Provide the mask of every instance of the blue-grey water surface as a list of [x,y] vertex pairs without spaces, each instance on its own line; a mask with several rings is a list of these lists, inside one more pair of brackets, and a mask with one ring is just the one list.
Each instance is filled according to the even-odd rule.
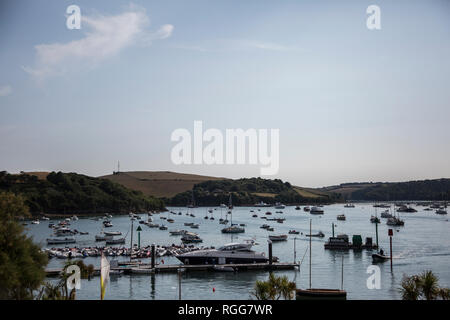
[[[344,255],[344,288],[348,293],[348,299],[401,299],[398,289],[403,275],[417,274],[428,268],[440,277],[440,285],[450,287],[450,224],[447,216],[438,215],[431,211],[424,211],[422,206],[416,206],[417,213],[401,213],[401,217],[405,220],[405,227],[394,227],[393,246],[394,265],[392,274],[389,261],[378,265],[381,270],[381,289],[367,289],[367,267],[372,264],[371,251],[351,251],[345,252],[324,250],[324,243],[331,234],[332,223],[336,223],[335,234],[345,233],[349,235],[360,234],[362,238],[371,237],[375,243],[375,225],[368,220],[375,212],[375,208],[370,203],[356,204],[356,208],[346,208],[341,204],[324,206],[325,215],[316,216],[290,206],[283,210],[282,215],[272,208],[237,207],[233,211],[233,223],[246,223],[246,233],[235,235],[223,234],[219,231],[225,226],[219,224],[219,218],[226,215],[226,209],[216,208],[213,213],[215,220],[204,220],[208,208],[189,209],[196,217],[185,216],[188,209],[175,207],[167,208],[177,213],[181,211],[183,215],[174,215],[167,212],[153,215],[154,223],[163,223],[170,229],[165,231],[141,225],[141,246],[153,243],[162,245],[181,244],[180,236],[170,236],[168,231],[176,229],[190,229],[183,224],[189,222],[200,223],[200,228],[190,230],[197,232],[204,241],[199,246],[220,246],[226,243],[254,238],[258,243],[253,250],[267,253],[267,242],[268,232],[259,227],[263,224],[270,224],[276,229],[270,234],[287,234],[290,229],[296,229],[304,234],[288,236],[290,240],[273,244],[273,254],[279,258],[281,262],[292,262],[294,258],[294,238],[296,236],[297,262],[304,257],[300,271],[276,271],[276,275],[285,275],[300,288],[309,287],[309,252],[305,255],[309,246],[309,238],[305,236],[309,231],[309,222],[312,218],[313,234],[320,230],[325,233],[325,238],[312,238],[312,287],[320,288],[341,288],[341,260]],[[251,299],[250,293],[256,281],[267,279],[268,273],[264,271],[245,271],[236,273],[190,272],[182,275],[182,299]],[[176,273],[152,275],[123,275],[119,277],[112,277],[107,289],[105,299],[178,299],[178,277]],[[94,237],[101,229],[103,222],[81,217],[78,221],[71,221],[71,229],[89,232],[89,235],[77,235],[76,247],[99,246],[103,243],[94,242]],[[98,276],[90,280],[82,280],[81,289],[77,291],[77,299],[98,299],[100,294]],[[39,225],[28,225],[27,230],[34,240],[46,247],[45,239],[52,235],[48,224],[59,220],[42,221]],[[126,215],[111,218],[114,227],[109,230],[118,230],[126,234],[131,226],[130,216]],[[383,218],[379,228],[380,245],[388,254],[389,248],[388,228]],[[282,224],[261,219],[265,211],[272,211],[272,217],[283,217],[287,220]],[[64,265],[64,260],[52,258],[47,268],[55,268]],[[100,258],[84,258],[85,263],[91,263],[99,268]],[[173,257],[163,257],[165,264],[179,264],[178,260]],[[336,216],[345,213],[347,221],[337,221]],[[159,216],[174,218],[175,223],[168,223]],[[254,210],[259,218],[253,218],[250,210]],[[130,234],[128,234],[126,247],[130,245]],[[117,260],[127,260],[127,257],[118,257]],[[141,214],[142,219],[147,219],[147,214]],[[134,221],[134,228],[138,227],[138,221]],[[134,232],[134,243],[138,235]],[[378,208],[378,214],[384,209]]]

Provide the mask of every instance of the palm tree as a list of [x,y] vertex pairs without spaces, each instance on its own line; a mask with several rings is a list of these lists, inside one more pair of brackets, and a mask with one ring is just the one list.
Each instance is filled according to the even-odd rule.
[[267,281],[256,281],[254,290],[251,294],[259,300],[278,300],[282,297],[288,300],[292,299],[296,286],[294,282],[290,282],[286,276],[281,277],[277,277],[271,272]]
[[47,282],[43,285],[36,298],[38,300],[75,300],[76,296],[76,291],[74,287],[69,293],[67,285],[67,281],[70,274],[66,273],[67,268],[71,265],[77,265],[80,269],[80,273],[81,279],[91,278],[90,277],[94,272],[94,266],[90,264],[91,265],[87,265],[81,260],[68,260],[65,265],[61,274],[60,279],[58,283],[54,284]]
[[440,288],[439,292],[439,296],[440,296],[442,300],[450,300],[450,288]]
[[402,297],[403,300],[418,300],[418,299],[420,295],[420,291],[417,285],[417,280],[414,275],[410,277],[404,276],[401,283],[401,288],[400,290]]
[[428,300],[435,300],[439,292],[438,279],[438,277],[433,274],[431,270],[426,270],[419,276],[420,280],[420,285],[423,294],[427,301]]
[[438,277],[431,272],[433,271],[427,270],[420,274],[411,276],[410,277],[404,276],[402,280],[400,290],[403,300],[417,300],[421,299],[430,300],[435,300],[439,297],[444,300],[450,299],[450,288],[443,288],[439,287],[438,282]]

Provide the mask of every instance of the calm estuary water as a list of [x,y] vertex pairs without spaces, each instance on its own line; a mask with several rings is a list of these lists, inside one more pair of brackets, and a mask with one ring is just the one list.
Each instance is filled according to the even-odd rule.
[[[286,207],[281,215],[275,208],[262,208],[238,207],[233,210],[233,223],[246,223],[246,233],[233,236],[219,232],[223,226],[218,221],[221,216],[221,209],[216,207],[213,213],[215,220],[204,220],[208,208],[200,208],[190,209],[196,218],[186,216],[187,209],[170,207],[169,209],[183,215],[174,215],[167,212],[153,215],[154,223],[163,223],[170,229],[165,231],[141,225],[141,245],[145,246],[153,243],[161,245],[181,244],[180,236],[170,236],[168,231],[176,229],[190,229],[183,224],[191,221],[200,224],[199,229],[191,229],[199,234],[203,241],[200,246],[220,246],[226,243],[254,238],[258,244],[252,248],[256,251],[267,253],[267,242],[268,232],[259,227],[263,224],[269,224],[276,229],[270,234],[287,234],[290,229],[295,229],[303,233],[299,235],[289,235],[289,241],[273,243],[273,255],[279,257],[281,262],[292,262],[294,258],[294,238],[296,237],[297,260],[303,260],[300,271],[276,271],[276,275],[285,275],[300,288],[309,287],[309,252],[304,255],[309,245],[309,238],[303,235],[309,233],[309,220],[312,219],[313,234],[320,230],[325,233],[325,238],[312,238],[312,287],[341,288],[341,262],[344,255],[344,288],[348,293],[348,299],[400,299],[399,284],[404,274],[411,275],[430,269],[438,275],[442,286],[450,287],[450,223],[447,216],[440,216],[431,211],[424,211],[422,206],[414,207],[419,211],[415,213],[400,213],[406,226],[394,228],[393,244],[394,266],[392,274],[389,262],[378,264],[381,270],[381,289],[367,289],[367,268],[372,264],[371,251],[349,251],[345,252],[324,250],[324,243],[331,234],[332,223],[336,223],[335,234],[346,233],[351,238],[355,234],[361,235],[364,241],[366,237],[372,237],[375,243],[375,225],[369,222],[370,216],[375,214],[375,208],[368,204],[356,204],[356,208],[344,208],[342,204],[324,206],[325,215],[315,216],[294,207]],[[256,280],[266,280],[269,273],[246,271],[234,273],[194,272],[182,274],[182,299],[251,299],[250,293]],[[178,299],[178,275],[174,274],[139,275],[112,277],[107,290],[105,299]],[[71,228],[90,233],[86,235],[78,235],[76,246],[81,247],[103,245],[93,239],[101,231],[102,223],[91,218],[81,218],[71,222]],[[77,299],[98,299],[100,294],[99,277],[94,277],[91,281],[82,280],[81,289],[77,291]],[[38,225],[29,224],[26,228],[35,241],[46,247],[45,239],[51,236],[51,229],[47,227],[49,222],[58,222],[58,220],[43,221]],[[114,227],[109,229],[126,234],[132,225],[130,219],[128,215],[111,218]],[[379,245],[388,253],[389,249],[388,227],[385,218],[379,226]],[[272,211],[272,217],[282,217],[287,219],[283,224],[261,219],[265,211]],[[54,258],[49,261],[48,268],[62,267],[64,260]],[[173,257],[163,257],[165,264],[179,264],[178,260]],[[92,263],[99,268],[100,258],[86,258],[85,263]],[[336,215],[345,213],[347,221],[336,221]],[[175,223],[168,223],[159,216],[174,218]],[[258,218],[253,218],[250,209],[258,213]],[[130,245],[130,234],[128,234],[126,247]],[[118,257],[117,260],[127,260],[127,257]],[[141,214],[142,219],[147,219],[147,214]],[[134,221],[134,229],[138,226],[138,221]],[[227,210],[222,209],[223,218]],[[134,242],[138,235],[134,232]],[[384,209],[378,208],[378,214]]]

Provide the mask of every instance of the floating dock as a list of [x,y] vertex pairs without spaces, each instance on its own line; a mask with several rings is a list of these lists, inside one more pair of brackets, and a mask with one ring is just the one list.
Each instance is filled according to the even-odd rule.
[[[133,273],[132,269],[148,270],[151,273],[172,273],[178,272],[178,270],[182,270],[184,272],[206,271],[219,272],[224,272],[223,269],[233,270],[234,272],[247,271],[261,271],[284,270],[292,270],[299,266],[299,264],[293,263],[256,263],[240,264],[200,265],[169,265],[159,264],[152,268],[150,264],[143,264],[131,263],[130,265],[126,265],[110,269],[113,270],[124,271],[124,274],[131,274]],[[46,269],[46,277],[56,277],[60,275],[62,271],[62,268],[56,268],[52,269]],[[99,268],[95,268],[94,274],[99,274]]]

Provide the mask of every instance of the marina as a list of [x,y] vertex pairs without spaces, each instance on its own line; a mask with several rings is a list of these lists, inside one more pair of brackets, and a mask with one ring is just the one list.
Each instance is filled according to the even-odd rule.
[[[57,281],[57,276],[72,251],[72,259],[81,259],[99,269],[100,251],[104,252],[108,260],[117,262],[106,299],[178,299],[178,270],[182,273],[182,295],[187,296],[194,287],[197,294],[196,299],[248,299],[256,280],[266,280],[270,269],[278,275],[285,275],[296,283],[298,288],[308,287],[307,259],[302,259],[308,252],[311,239],[313,266],[313,288],[341,288],[340,277],[342,258],[344,259],[344,288],[348,299],[399,299],[398,286],[403,274],[413,274],[428,268],[436,272],[445,286],[450,282],[450,252],[445,244],[450,242],[448,230],[449,225],[447,216],[424,210],[430,206],[412,206],[418,211],[399,213],[406,225],[398,227],[387,225],[387,218],[381,218],[381,223],[375,224],[369,221],[374,212],[373,203],[356,203],[354,208],[348,209],[342,204],[326,205],[320,208],[324,214],[313,215],[303,210],[305,206],[286,206],[282,214],[273,212],[272,217],[285,219],[283,225],[267,218],[263,229],[259,219],[252,218],[252,213],[258,212],[257,207],[233,207],[233,225],[245,224],[245,232],[236,234],[221,233],[224,226],[218,221],[222,211],[223,219],[231,217],[227,209],[218,207],[211,213],[217,220],[204,219],[205,208],[172,207],[167,209],[183,215],[172,215],[174,221],[168,230],[153,229],[150,224],[137,224],[136,221],[147,221],[149,213],[134,213],[142,219],[133,220],[127,215],[92,218],[78,216],[80,220],[72,220],[61,227],[82,231],[75,234],[76,243],[47,245],[46,238],[65,238],[51,236],[53,232],[49,225],[58,226],[61,219],[40,220],[40,224],[30,224],[26,227],[28,234],[48,252],[52,251],[47,270],[49,281]],[[273,263],[213,263],[194,265],[186,265],[176,258],[177,254],[220,248],[224,244],[254,242],[253,251],[263,253],[269,258],[268,242],[269,236],[286,235],[286,240],[272,242]],[[393,272],[391,273],[389,263],[377,262],[382,274],[380,290],[368,290],[366,286],[367,275],[366,270],[372,264],[373,256],[379,253],[374,245],[366,247],[367,238],[376,239],[375,225],[377,225],[380,248],[384,250],[384,256],[389,256],[388,229],[393,228]],[[360,249],[347,247],[343,250],[329,250],[324,247],[333,236],[332,225],[336,236],[346,234],[353,246],[353,236],[358,235],[364,240]],[[103,236],[117,238],[125,238],[125,244],[108,244],[104,241],[96,241],[96,236],[101,235],[105,217],[114,227],[112,233],[122,232],[121,236]],[[80,299],[98,299],[98,281],[82,280],[82,288],[77,294]],[[155,244],[155,267],[151,266],[151,244]],[[309,237],[309,220],[312,219],[312,235],[323,233],[324,237]],[[134,221],[133,240],[133,249],[131,252],[131,225]],[[198,225],[195,233],[187,230],[191,224]],[[346,221],[335,220],[337,216],[345,213]],[[187,235],[194,242],[184,243],[181,239]],[[150,213],[154,219],[167,213]],[[136,231],[138,225],[142,228],[140,232]],[[216,291],[211,294],[212,286]]]

